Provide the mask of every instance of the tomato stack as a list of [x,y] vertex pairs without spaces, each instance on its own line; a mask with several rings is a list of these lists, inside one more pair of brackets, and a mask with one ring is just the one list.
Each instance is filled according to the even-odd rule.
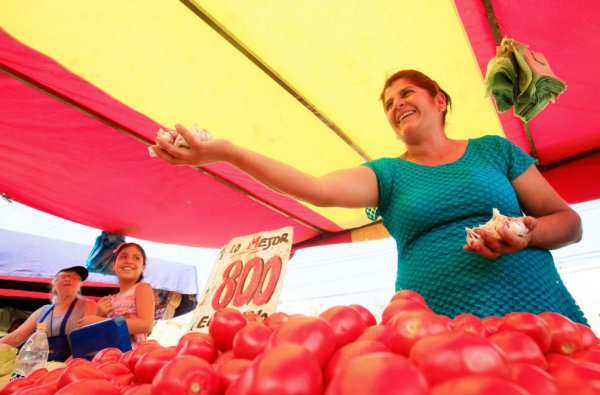
[[164,347],[152,340],[137,345],[134,350],[123,353],[116,349],[106,349],[97,354],[92,362],[76,358],[64,367],[49,372],[41,368],[25,378],[8,383],[0,392],[6,394],[140,395],[144,394],[307,395],[391,394],[408,395],[498,395],[600,394],[600,341],[589,327],[574,322],[559,314],[548,312],[538,314],[515,312],[502,317],[479,318],[465,313],[452,319],[432,313],[421,296],[411,290],[397,292],[383,311],[381,322],[377,323],[370,311],[360,305],[336,306],[328,309],[318,316],[294,315],[279,312],[262,321],[259,315],[245,315],[229,307],[219,311],[211,319],[208,334],[190,332],[183,336],[176,347]]

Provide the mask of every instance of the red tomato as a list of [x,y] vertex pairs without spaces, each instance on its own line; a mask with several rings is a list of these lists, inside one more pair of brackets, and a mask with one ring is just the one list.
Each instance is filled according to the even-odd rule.
[[67,366],[73,366],[79,364],[88,364],[91,362],[86,359],[82,358],[75,358],[73,359],[72,359],[67,362],[66,361]]
[[56,395],[120,395],[119,389],[112,383],[103,379],[83,379],[71,383],[61,388],[56,392]]
[[371,340],[360,340],[347,344],[336,351],[329,360],[325,369],[325,379],[326,383],[330,382],[334,376],[344,369],[351,360],[359,356],[376,352],[389,352],[389,348],[379,341]]
[[278,328],[281,324],[289,319],[289,315],[287,313],[281,312],[276,312],[265,319],[263,323],[267,326],[273,331]]
[[168,362],[175,357],[177,353],[174,347],[170,347],[162,348],[156,347],[145,353],[139,358],[135,366],[134,374],[136,378],[136,382],[144,384],[145,383],[150,384],[159,370]]
[[600,364],[600,350],[585,350],[587,351],[583,351],[575,353],[570,355],[571,358],[577,361],[582,362],[584,361],[593,363]]
[[0,387],[0,395],[6,395],[11,394],[21,388],[23,388],[35,383],[33,381],[28,379],[29,378],[23,377],[25,378],[19,378],[8,382],[2,387]]
[[375,394],[380,395],[429,395],[429,389],[425,377],[407,358],[390,352],[380,352],[359,356],[348,362],[347,366],[333,377],[324,394],[331,395]]
[[410,351],[410,358],[423,373],[432,387],[447,380],[464,376],[485,375],[508,379],[510,374],[508,362],[502,352],[489,340],[471,333],[461,332],[452,332],[428,336],[417,341]]
[[12,393],[11,395],[52,395],[56,393],[57,389],[57,384],[53,383],[41,384],[35,383],[21,388]]
[[103,374],[104,378],[110,381],[115,377],[120,375],[132,373],[129,368],[129,367],[122,363],[121,362],[109,361],[97,367],[97,370]]
[[223,362],[216,369],[219,376],[219,381],[220,393],[224,394],[230,385],[240,377],[243,375],[250,365],[251,361],[247,359],[234,358]]
[[190,394],[215,395],[219,394],[219,376],[209,363],[200,358],[192,356],[178,356],[165,364],[159,371],[152,382],[152,395],[172,395],[174,394],[183,395]]
[[319,363],[310,352],[300,345],[296,344],[284,344],[275,347],[265,352],[252,362],[243,375],[229,386],[226,395],[233,395],[242,394],[249,395],[319,395],[322,391],[322,373]]
[[129,358],[128,365],[131,371],[135,373],[135,367],[137,363],[141,356],[150,351],[159,348],[164,348],[156,343],[149,343],[143,342],[147,344],[136,347]]
[[77,382],[84,380],[91,379],[100,379],[104,380],[103,374],[95,368],[89,364],[85,363],[78,363],[80,364],[68,365],[64,370],[59,377],[58,382],[58,388],[60,389],[72,383]]
[[210,335],[204,333],[194,332],[189,332],[180,339],[176,348],[178,356],[190,355],[198,357],[203,359],[210,363],[212,363],[217,357],[218,351]]
[[598,338],[589,326],[579,323],[575,323],[576,326],[580,333],[582,338],[582,342],[584,349],[585,349],[597,343],[598,342]]
[[260,322],[250,322],[236,333],[233,340],[233,351],[236,358],[241,358],[251,360],[264,351],[271,333],[271,329],[262,323]]
[[547,370],[551,370],[564,367],[570,366],[578,362],[570,357],[563,354],[555,353],[549,353],[545,355],[548,366]]
[[546,371],[536,366],[524,363],[515,363],[511,365],[511,377],[512,381],[528,391],[530,395],[558,395],[559,393],[558,387],[553,377]]
[[264,320],[263,316],[260,315],[254,312],[249,311],[243,313],[246,317],[249,323],[250,322],[263,322]]
[[36,381],[47,373],[48,373],[48,369],[44,367],[40,368],[39,368],[29,373],[29,375],[27,375],[27,379],[28,379],[35,382]]
[[120,349],[112,347],[108,348],[106,348],[100,351],[93,357],[92,361],[98,361],[102,362],[117,361],[120,359],[123,354],[123,353]]
[[355,340],[364,330],[367,326],[360,313],[354,308],[347,306],[334,306],[323,311],[320,315],[320,317],[327,321],[333,330],[336,340],[336,344],[335,348],[337,349]]
[[368,309],[361,305],[357,304],[352,304],[348,306],[352,308],[353,308],[359,312],[361,316],[367,327],[377,324],[375,316]]
[[481,321],[487,330],[489,334],[493,334],[497,331],[498,327],[502,322],[502,318],[497,316],[490,316],[483,318]]
[[120,390],[125,388],[135,382],[135,375],[132,373],[128,373],[122,375],[116,376],[111,380],[110,381]]
[[550,350],[551,340],[550,328],[544,319],[535,314],[526,312],[513,312],[504,316],[498,328],[498,331],[508,330],[520,332],[525,334],[532,338],[538,345],[542,353],[546,353]]
[[133,351],[134,350],[135,350],[142,347],[151,346],[156,346],[160,347],[162,346],[158,341],[154,339],[150,339],[142,342],[132,344]]
[[389,348],[390,347],[391,329],[389,326],[378,324],[380,325],[374,325],[369,327],[365,329],[361,335],[355,341],[366,340],[375,340],[381,342]]
[[233,350],[227,350],[227,351],[220,353],[213,363],[213,367],[216,369],[218,366],[227,361],[235,358],[235,354],[234,354]]
[[431,311],[427,306],[415,300],[411,299],[402,298],[393,301],[388,304],[385,308],[382,313],[382,317],[381,324],[387,325],[388,323],[394,315],[400,312],[415,310],[420,311]]
[[552,312],[543,312],[538,315],[549,325],[551,338],[550,352],[555,352],[567,355],[583,350],[583,342],[581,334],[574,322],[568,318],[560,314]]
[[452,319],[453,325],[453,331],[459,331],[468,332],[476,334],[480,336],[487,337],[489,333],[488,329],[478,317],[472,314],[460,314]]
[[150,384],[137,384],[135,385],[131,385],[123,390],[121,392],[122,395],[151,395],[152,389],[152,385]]
[[215,312],[209,323],[209,332],[217,348],[221,351],[225,351],[231,349],[233,345],[233,339],[236,333],[248,323],[247,318],[238,310],[231,308],[225,308],[216,312]]
[[61,368],[54,369],[50,371],[49,371],[37,379],[36,382],[37,384],[58,383],[59,378],[62,373],[65,369],[65,367],[59,367]]
[[502,349],[510,363],[522,362],[537,366],[543,369],[547,369],[547,362],[537,343],[530,337],[524,333],[508,330],[504,330],[487,337],[491,341]]
[[416,301],[426,306],[427,305],[425,299],[418,293],[412,290],[398,290],[392,297],[390,301],[391,302],[401,299],[411,299]]
[[489,376],[468,376],[464,377],[460,377],[449,380],[437,385],[432,388],[431,395],[517,395],[530,395],[526,390],[516,384],[501,378]]
[[292,318],[281,325],[277,330],[273,332],[268,342],[267,350],[271,349],[286,343],[295,343],[303,346],[316,358],[323,367],[334,351],[336,342],[333,330],[327,321],[319,317],[299,316]]
[[129,361],[134,351],[135,350],[129,350],[122,354],[118,361],[128,366],[129,366]]
[[181,338],[180,338],[176,347],[178,351],[183,345],[183,344],[189,340],[194,339],[198,339],[213,342],[212,338],[209,334],[201,332],[193,331],[185,333]]
[[404,356],[408,356],[411,349],[416,342],[423,337],[436,334],[449,332],[451,328],[446,319],[439,316],[432,312],[424,310],[414,310],[410,311],[406,311],[395,314],[387,324],[391,328],[390,343],[390,350]]
[[569,366],[563,366],[557,369],[550,370],[550,372],[554,378],[561,394],[575,394],[579,395],[584,394],[593,394],[597,395],[600,394],[600,367],[595,366],[595,364],[588,364],[584,366],[579,364],[573,364]]

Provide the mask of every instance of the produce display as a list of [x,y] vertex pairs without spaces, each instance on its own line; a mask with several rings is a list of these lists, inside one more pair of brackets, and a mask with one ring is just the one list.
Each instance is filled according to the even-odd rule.
[[43,368],[33,372],[27,377],[10,382],[0,389],[0,394],[117,395],[169,394],[236,395],[347,395],[351,394],[404,395],[509,395],[600,394],[600,341],[590,328],[556,313],[546,312],[538,314],[514,312],[502,317],[488,317],[481,319],[469,314],[462,314],[452,319],[432,312],[422,297],[413,291],[404,290],[396,293],[383,311],[379,324],[370,311],[359,305],[332,307],[315,316],[278,312],[262,321],[259,315],[247,316],[234,309],[226,308],[216,312],[209,324],[209,333],[189,332],[180,338],[177,346],[164,347],[154,340],[149,340],[124,353],[114,348],[101,350],[92,361],[75,359],[52,371]]

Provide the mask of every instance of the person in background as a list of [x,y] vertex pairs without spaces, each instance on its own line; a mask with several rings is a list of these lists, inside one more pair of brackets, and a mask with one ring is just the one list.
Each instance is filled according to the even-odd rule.
[[[219,161],[231,164],[273,190],[317,206],[356,208],[365,208],[373,220],[381,215],[385,227],[396,242],[398,253],[396,290],[409,289],[420,293],[434,312],[452,317],[466,312],[482,317],[493,315],[501,316],[514,311],[538,312],[555,311],[581,323],[587,323],[581,310],[564,285],[555,267],[550,250],[580,241],[582,234],[581,219],[548,183],[535,166],[535,160],[505,138],[492,136],[461,140],[448,138],[445,131],[445,118],[451,103],[450,96],[433,80],[417,70],[401,70],[387,78],[380,96],[387,119],[397,138],[405,144],[406,150],[396,157],[375,159],[354,168],[339,170],[323,176],[314,176],[223,139],[204,141],[179,124],[176,129],[190,147],[177,147],[159,135],[151,149],[162,159],[171,164],[197,166]],[[493,208],[523,223],[529,232],[518,236],[501,227],[496,236],[484,229],[475,230],[481,240],[471,247],[465,243],[465,228],[478,227],[490,218]]]
[[115,258],[113,269],[118,279],[119,285],[119,293],[103,297],[98,301],[95,315],[85,317],[79,321],[79,325],[83,326],[120,316],[124,317],[133,343],[138,343],[144,341],[153,328],[154,322],[155,296],[150,284],[142,281],[147,260],[145,250],[136,243],[123,243],[114,250]]
[[0,343],[16,346],[22,345],[35,330],[38,323],[43,322],[47,323],[46,332],[48,339],[50,352],[48,360],[63,362],[71,356],[71,352],[68,337],[72,330],[77,328],[79,320],[87,316],[92,316],[96,310],[96,302],[81,297],[81,290],[82,282],[89,276],[86,268],[82,266],[75,266],[60,270],[54,278],[51,284],[52,304],[45,305],[32,313],[25,322],[12,332],[0,339]]

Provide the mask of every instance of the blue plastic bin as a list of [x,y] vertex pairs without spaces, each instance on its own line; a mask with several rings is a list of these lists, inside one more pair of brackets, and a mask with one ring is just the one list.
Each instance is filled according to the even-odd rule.
[[123,353],[132,349],[130,337],[125,319],[122,316],[110,319],[78,328],[73,330],[69,337],[73,358],[84,358],[91,361],[96,353],[106,348],[119,348]]

